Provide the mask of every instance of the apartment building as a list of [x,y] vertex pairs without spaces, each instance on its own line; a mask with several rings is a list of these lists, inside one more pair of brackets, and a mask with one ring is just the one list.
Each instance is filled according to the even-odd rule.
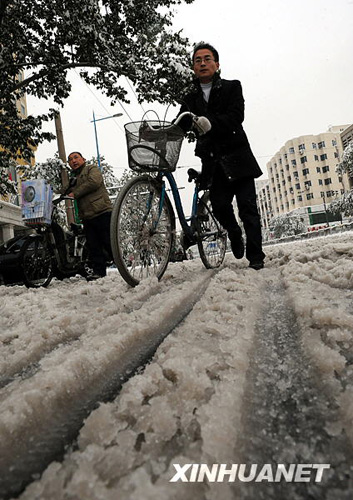
[[[0,197],[0,243],[6,241],[14,236],[16,231],[24,231],[24,226],[22,220],[18,197],[17,195],[10,195],[5,197]],[[16,104],[19,113],[23,118],[27,117],[27,107],[26,96],[23,96],[17,99]],[[10,165],[9,170],[9,174],[14,182],[18,181],[17,176],[16,167]],[[26,161],[18,159],[17,162],[18,165],[25,165]],[[20,82],[24,76],[22,71],[18,76]],[[32,164],[34,164],[33,160]]]
[[[346,191],[350,189],[348,175],[340,176],[336,173],[336,168],[339,163],[343,150],[341,134],[352,125],[331,126],[328,131],[317,135],[307,135],[288,140],[285,144],[273,157],[267,164],[269,183],[269,189],[261,194],[261,201],[263,208],[270,207],[271,211],[271,217],[307,207],[324,206]],[[268,214],[263,213],[263,219],[268,218]]]
[[273,211],[270,190],[270,184],[268,179],[263,180],[256,180],[255,184],[257,195],[257,201],[260,215],[261,219],[261,226],[264,231],[269,231],[269,225],[270,221],[274,215]]
[[341,140],[343,148],[344,149],[347,147],[350,142],[352,142],[353,144],[353,124],[352,124],[343,131],[341,133]]

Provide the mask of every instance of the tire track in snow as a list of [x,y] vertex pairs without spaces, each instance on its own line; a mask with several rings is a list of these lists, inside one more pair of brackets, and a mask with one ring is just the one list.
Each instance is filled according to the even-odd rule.
[[[20,383],[24,379],[31,377],[40,369],[40,360],[55,349],[74,343],[103,322],[106,316],[132,313],[140,309],[151,296],[157,296],[163,286],[166,293],[182,281],[172,275],[161,284],[154,280],[133,289],[122,283],[120,276],[116,273],[101,283],[102,292],[101,296],[103,303],[92,304],[92,284],[81,280],[73,279],[65,283],[56,283],[56,288],[32,290],[26,290],[28,298],[27,305],[23,305],[23,291],[19,296],[18,289],[10,290],[8,296],[4,294],[1,314],[3,323],[0,346],[0,401],[3,397],[1,389],[15,380]],[[16,296],[22,302],[21,315],[14,316],[13,312],[16,308]],[[82,295],[82,304],[79,311],[73,307],[77,294]],[[52,301],[56,301],[56,307],[53,313]],[[182,273],[184,282],[187,277]],[[95,320],[92,327],[92,316]],[[188,280],[192,279],[189,274]]]
[[352,499],[353,489],[350,466],[353,456],[345,435],[330,435],[327,430],[335,426],[339,417],[336,402],[327,395],[314,375],[310,362],[302,348],[299,328],[296,316],[288,300],[283,283],[275,281],[276,277],[272,276],[264,293],[266,299],[263,318],[258,322],[252,367],[249,373],[243,422],[244,428],[243,436],[247,436],[247,440],[240,440],[238,452],[241,457],[241,463],[254,464],[278,464],[303,463],[307,464],[320,463],[331,463],[331,470],[324,474],[322,483],[309,482],[295,483],[241,483],[236,485],[236,491],[244,500],[257,498],[266,500],[282,498],[291,499],[334,500]]
[[174,280],[170,287],[160,286],[160,292],[152,296],[139,308],[127,314],[124,322],[120,326],[121,331],[117,330],[115,317],[107,318],[103,327],[93,335],[81,338],[79,342],[53,351],[43,359],[40,370],[29,379],[23,381],[0,403],[0,498],[7,498],[20,492],[29,481],[59,454],[63,452],[64,446],[75,437],[84,419],[98,402],[105,400],[118,392],[123,380],[141,365],[145,363],[165,337],[182,321],[202,295],[215,271],[206,271],[193,276],[193,280],[178,284]]

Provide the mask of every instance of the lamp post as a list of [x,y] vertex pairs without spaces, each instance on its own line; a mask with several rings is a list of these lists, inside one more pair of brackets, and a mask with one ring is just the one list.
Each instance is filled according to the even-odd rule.
[[113,115],[101,118],[96,119],[94,111],[93,112],[93,119],[91,122],[92,124],[92,121],[94,125],[95,141],[96,143],[97,159],[99,169],[102,170],[101,166],[99,148],[98,137],[97,133],[96,122],[112,118],[119,117],[123,115],[123,113],[117,113]]
[[329,228],[329,222],[327,210],[326,203],[326,199],[325,192],[321,192],[321,196],[323,200],[323,204],[324,208],[326,223]]

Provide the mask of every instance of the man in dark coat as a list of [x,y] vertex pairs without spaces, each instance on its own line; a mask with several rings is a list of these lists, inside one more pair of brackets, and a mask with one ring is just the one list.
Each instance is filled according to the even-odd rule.
[[250,262],[249,266],[257,270],[263,268],[265,255],[262,250],[261,224],[256,202],[256,195],[254,179],[261,176],[262,172],[252,152],[242,125],[244,118],[244,101],[241,84],[237,79],[231,81],[219,78],[219,55],[215,48],[208,44],[202,43],[195,47],[193,55],[193,69],[196,77],[193,88],[183,99],[180,112],[192,111],[199,119],[183,118],[180,124],[184,129],[196,129],[197,139],[195,154],[202,159],[201,189],[210,189],[210,198],[215,216],[227,231],[234,256],[239,259],[244,256],[244,246],[241,229],[236,219],[232,204],[235,195],[237,203],[239,216],[243,223],[246,236],[246,257]]

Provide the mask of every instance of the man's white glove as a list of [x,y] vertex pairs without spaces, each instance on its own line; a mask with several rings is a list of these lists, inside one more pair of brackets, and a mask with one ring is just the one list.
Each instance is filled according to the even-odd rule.
[[198,131],[200,135],[203,135],[210,131],[212,127],[211,123],[207,118],[203,116],[199,117],[194,115],[193,120],[193,128],[194,128]]

